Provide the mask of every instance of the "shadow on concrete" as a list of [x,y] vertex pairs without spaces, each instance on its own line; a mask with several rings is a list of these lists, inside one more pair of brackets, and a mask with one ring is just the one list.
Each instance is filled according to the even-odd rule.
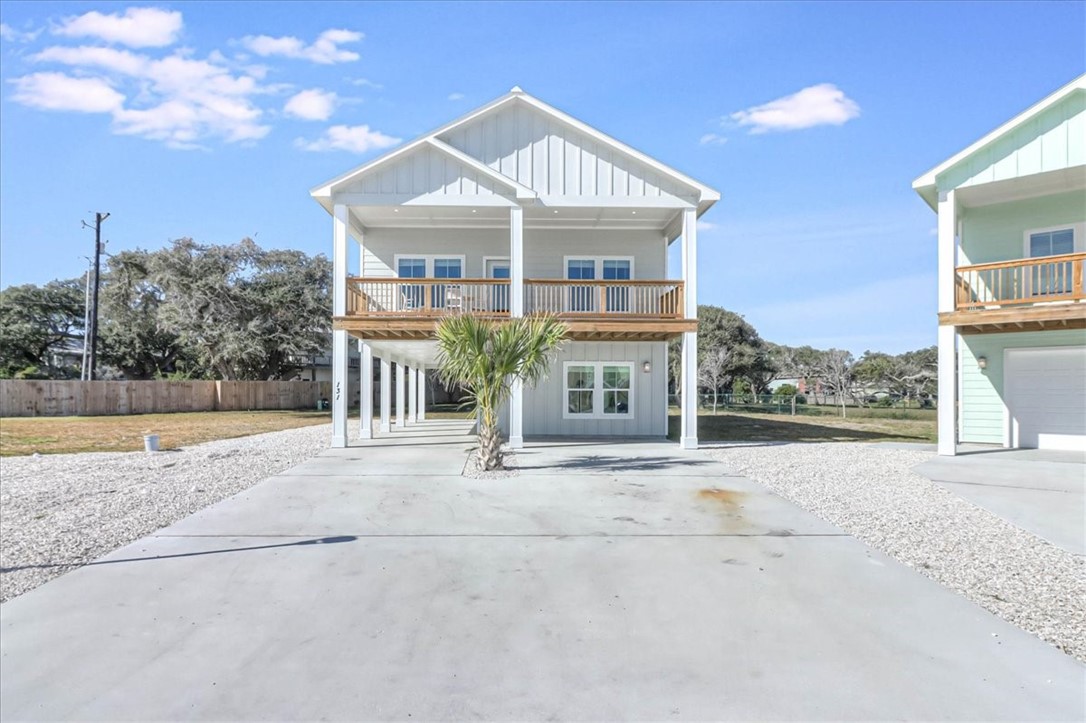
[[352,542],[358,540],[356,536],[345,535],[311,539],[294,542],[220,549],[195,552],[132,558],[93,561],[88,563],[54,563],[6,567],[0,568],[1,573],[32,569],[72,568],[134,562],[138,562],[211,555],[247,551],[291,547],[297,547]]

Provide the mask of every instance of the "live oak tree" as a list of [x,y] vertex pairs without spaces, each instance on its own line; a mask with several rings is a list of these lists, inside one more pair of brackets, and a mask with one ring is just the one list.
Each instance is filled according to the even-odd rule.
[[0,292],[0,377],[70,377],[75,370],[67,369],[53,364],[54,354],[70,341],[82,338],[85,309],[84,283],[80,280],[56,281],[40,286],[29,284],[9,287]]
[[111,255],[102,281],[100,321],[100,357],[103,363],[118,368],[130,379],[148,379],[165,377],[185,370],[191,374],[200,375],[195,362],[178,333],[168,328],[162,317],[162,309],[166,301],[165,291],[156,278],[154,266],[155,254],[140,249]]
[[154,254],[154,277],[165,293],[159,316],[166,329],[176,334],[203,367],[219,379],[283,379],[296,371],[302,358],[320,353],[327,347],[330,328],[330,293],[331,265],[323,254],[312,258],[298,251],[263,251],[250,238],[233,245],[201,245],[190,239],[179,239],[168,248]]

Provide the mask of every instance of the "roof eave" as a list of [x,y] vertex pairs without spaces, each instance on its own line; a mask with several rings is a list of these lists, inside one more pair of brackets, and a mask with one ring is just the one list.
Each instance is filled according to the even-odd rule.
[[920,192],[920,188],[937,187],[937,177],[944,173],[1058,102],[1078,91],[1086,91],[1086,73],[1079,76],[1009,120],[953,156],[937,165],[917,178],[913,183],[913,188]]

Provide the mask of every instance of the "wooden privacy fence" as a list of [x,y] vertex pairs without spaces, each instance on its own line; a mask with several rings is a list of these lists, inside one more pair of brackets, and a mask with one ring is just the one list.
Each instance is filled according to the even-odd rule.
[[331,382],[288,381],[150,381],[0,380],[0,417],[55,416],[89,416],[211,411],[316,409],[318,400],[331,397]]

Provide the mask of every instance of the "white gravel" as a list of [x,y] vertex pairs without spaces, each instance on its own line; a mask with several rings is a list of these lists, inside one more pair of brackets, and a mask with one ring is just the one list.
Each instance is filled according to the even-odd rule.
[[809,443],[765,446],[725,446],[710,450],[710,454],[734,471],[756,481],[852,535],[1077,658],[1086,662],[1086,577],[1084,559],[1051,544],[974,505],[912,471],[914,466],[931,458],[931,452],[885,448],[859,443]]
[[520,476],[516,454],[508,449],[503,449],[503,464],[505,469],[501,470],[487,471],[483,470],[480,465],[477,452],[478,448],[474,448],[469,451],[465,465],[462,471],[462,476],[472,479],[506,479]]
[[28,591],[57,576],[168,525],[312,457],[327,447],[331,434],[330,425],[320,425],[206,443],[173,451],[154,453],[89,453],[0,458],[0,602]]

